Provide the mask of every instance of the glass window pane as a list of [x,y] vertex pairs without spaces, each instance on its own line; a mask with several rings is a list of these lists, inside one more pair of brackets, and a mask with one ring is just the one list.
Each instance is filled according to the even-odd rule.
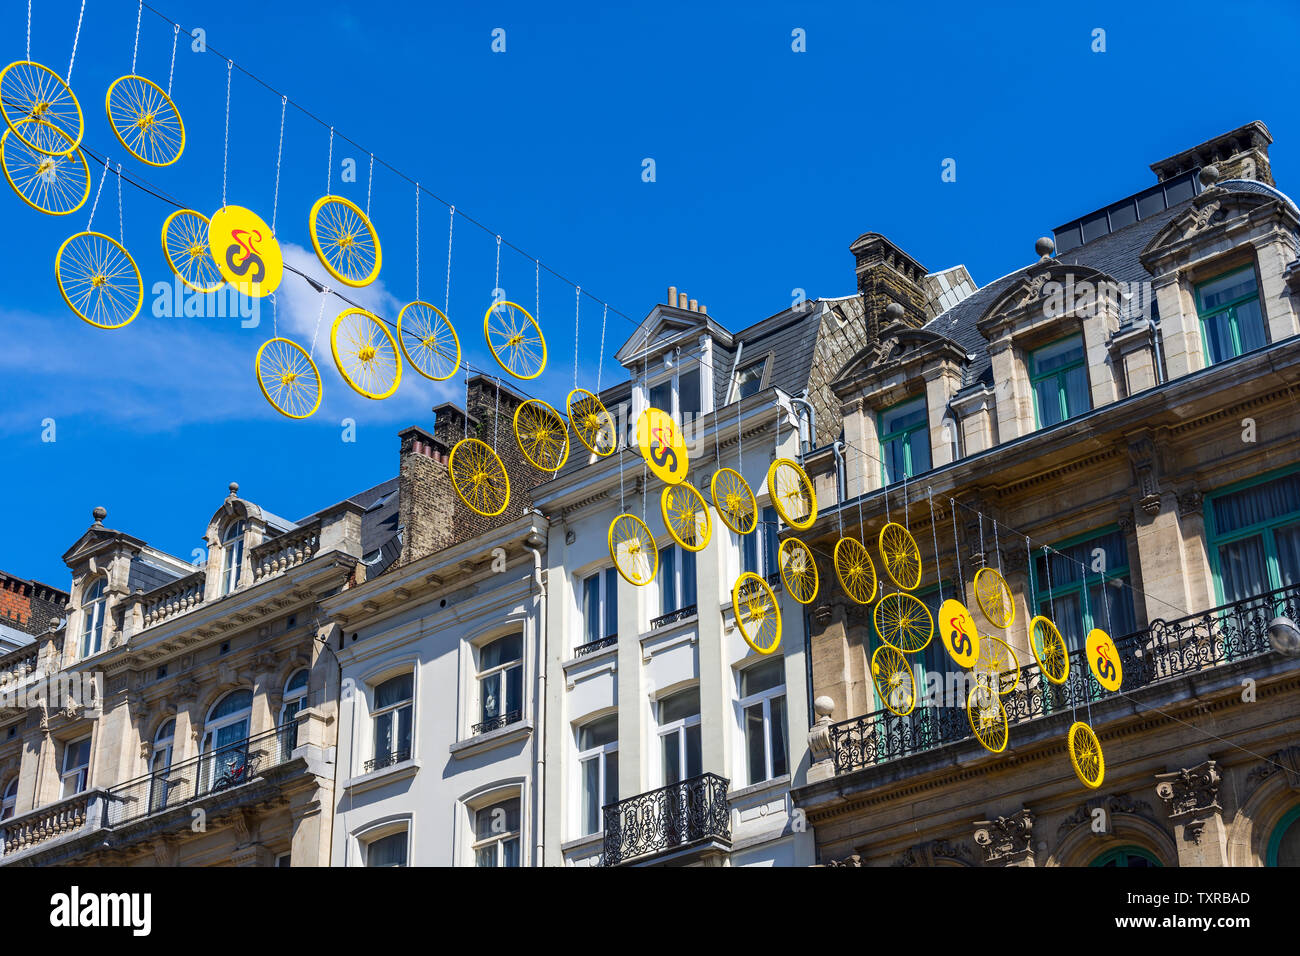
[[584,643],[597,640],[604,636],[601,632],[602,621],[600,615],[600,590],[601,578],[600,574],[595,574],[584,579],[583,586],[584,628]]
[[1201,311],[1211,311],[1243,297],[1257,293],[1254,270],[1247,268],[1230,273],[1202,284],[1197,289]]
[[520,828],[520,799],[511,798],[480,809],[475,814],[475,829],[476,841],[518,832]]
[[1213,498],[1214,525],[1216,534],[1222,535],[1300,511],[1300,472],[1224,495]]
[[910,478],[930,470],[931,464],[929,437],[928,431],[918,430],[910,434],[907,439],[910,455],[910,466],[907,476]]
[[768,575],[779,571],[778,556],[779,543],[778,516],[774,507],[767,506],[762,509],[762,522],[756,532],[762,536],[763,554],[763,567],[760,574]]
[[698,716],[700,712],[700,701],[698,688],[690,688],[665,697],[659,701],[659,724],[663,726],[693,716]]
[[376,758],[381,758],[392,752],[393,712],[387,712],[376,717],[374,724],[374,753]]
[[701,726],[698,722],[685,728],[685,778],[693,778],[702,774],[702,749]]
[[693,368],[679,375],[679,416],[683,421],[687,415],[697,415],[701,410],[702,405],[701,401],[700,372],[698,368]]
[[618,631],[618,604],[617,600],[618,590],[617,583],[619,579],[616,569],[610,568],[605,573],[605,593],[604,591],[606,637],[616,635]]
[[738,376],[738,398],[743,399],[754,394],[760,389],[763,370],[766,360],[752,364],[741,370]]
[[485,671],[505,664],[514,661],[522,660],[522,634],[515,634],[495,641],[483,647],[481,654],[480,670]]
[[403,866],[407,865],[407,833],[403,831],[370,842],[367,847],[366,863],[367,867],[382,867]]
[[1227,311],[1204,318],[1203,325],[1211,364],[1218,363],[1234,357],[1237,353],[1232,336],[1230,315]]
[[618,734],[618,718],[616,714],[590,722],[579,729],[578,738],[578,747],[579,751],[585,751],[611,743],[617,740]]
[[783,685],[785,681],[783,658],[773,660],[749,667],[741,672],[741,694],[742,698]]
[[678,549],[676,544],[660,549],[660,566],[659,570],[661,603],[660,614],[668,614],[678,609],[677,597],[676,560]]
[[742,572],[753,573],[758,573],[758,545],[756,535],[752,533],[741,537]]
[[501,688],[502,674],[499,672],[481,680],[480,685],[482,721],[487,721],[500,716],[502,711]]
[[408,705],[396,711],[398,728],[396,752],[403,753],[409,757],[411,750],[412,719],[413,709]]
[[605,772],[604,804],[616,803],[618,799],[618,751],[611,751],[604,754]]
[[1219,546],[1219,568],[1225,602],[1233,602],[1270,591],[1265,552],[1262,536],[1256,535],[1240,541]]
[[522,712],[523,704],[523,670],[520,665],[507,670],[506,675],[507,685],[505,714],[517,714]]
[[477,848],[475,855],[475,866],[485,868],[496,867],[497,863],[497,846],[495,843],[488,846]]
[[881,413],[880,418],[880,433],[883,438],[914,428],[927,426],[927,414],[924,396],[922,396],[907,401]]
[[1081,366],[1064,373],[1064,388],[1066,400],[1068,417],[1072,417],[1082,414],[1090,409],[1090,399],[1086,369]]
[[887,484],[903,479],[906,473],[906,449],[903,439],[899,438],[888,442],[883,447],[883,457],[884,480]]
[[649,400],[650,406],[663,410],[671,415],[673,412],[671,386],[671,378],[651,387],[649,394]]
[[675,731],[661,736],[662,767],[665,785],[676,783],[682,779],[681,772],[681,745],[679,732]]
[[583,814],[582,821],[584,834],[594,833],[601,829],[600,815],[601,799],[601,792],[599,776],[600,768],[600,757],[592,757],[582,763],[582,800]]
[[1264,347],[1267,343],[1263,317],[1258,299],[1238,304],[1234,310],[1237,322],[1237,331],[1242,352],[1250,351]]
[[1057,424],[1063,420],[1060,399],[1060,385],[1058,379],[1053,376],[1037,382],[1033,385],[1036,398],[1039,426],[1044,428]]
[[1281,528],[1275,529],[1273,533],[1281,586],[1288,587],[1300,582],[1300,522]]
[[1084,348],[1081,336],[1076,335],[1036,350],[1031,355],[1031,376],[1037,377],[1083,361],[1084,357]]
[[501,865],[504,867],[520,867],[520,842],[519,838],[512,838],[501,842]]
[[394,705],[402,701],[411,699],[413,690],[413,675],[408,673],[380,683],[375,689],[375,708],[380,709]]
[[771,723],[772,777],[784,776],[788,771],[788,750],[786,740],[786,699],[783,695],[772,699],[770,707]]
[[748,784],[755,784],[767,779],[766,768],[766,743],[763,714],[763,704],[760,702],[744,709],[744,727],[748,765]]
[[681,607],[688,607],[697,604],[696,577],[696,553],[682,549],[680,553],[681,557]]

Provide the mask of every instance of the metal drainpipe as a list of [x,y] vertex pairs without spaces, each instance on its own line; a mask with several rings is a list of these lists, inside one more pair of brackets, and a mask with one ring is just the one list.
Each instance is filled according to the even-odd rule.
[[1160,345],[1161,334],[1160,330],[1159,323],[1156,319],[1148,319],[1148,324],[1152,334],[1152,338],[1155,354],[1155,373],[1157,385],[1164,383],[1163,364]]
[[535,816],[534,828],[535,838],[534,866],[542,866],[544,850],[544,825],[545,717],[547,656],[546,586],[542,576],[542,555],[540,547],[544,540],[534,531],[525,541],[525,546],[532,552],[534,565],[532,581],[536,583],[538,590],[537,598],[538,612],[536,627],[536,655],[537,678],[534,703],[535,719],[534,739],[535,767],[534,798]]
[[[799,395],[791,398],[791,402],[799,404],[807,409],[809,425],[808,444],[807,449],[815,448],[816,422],[816,414],[814,406],[807,399],[809,391],[806,387]],[[801,464],[806,450],[801,437],[799,455]]]
[[837,465],[837,509],[843,507],[847,494],[847,482],[844,458],[845,443],[841,441],[835,441],[832,446]]

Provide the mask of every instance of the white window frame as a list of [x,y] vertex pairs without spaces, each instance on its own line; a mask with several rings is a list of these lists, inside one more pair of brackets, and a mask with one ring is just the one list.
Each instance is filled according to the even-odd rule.
[[[508,672],[513,668],[520,668],[518,712],[519,716],[516,721],[507,721],[506,726],[523,719],[526,706],[526,674],[524,667],[527,652],[523,632],[512,632],[487,640],[476,646],[474,660],[475,714],[479,718],[470,723],[477,725],[492,720],[507,718],[512,711],[506,698],[508,689]],[[483,652],[491,645],[517,637],[519,641],[519,657],[487,669],[482,669]],[[498,678],[501,703],[497,717],[487,717],[484,712],[485,701],[484,682],[494,677]]]
[[246,523],[242,518],[229,524],[223,533],[221,547],[221,596],[228,595],[237,589],[241,576],[245,543]]
[[[614,715],[605,714],[587,719],[573,729],[573,743],[576,754],[575,762],[576,776],[574,783],[574,832],[577,837],[592,836],[603,833],[603,808],[605,795],[609,789],[607,777],[609,753],[618,754],[619,740],[616,734],[614,741],[584,750],[577,749],[583,728]],[[601,803],[597,810],[597,820],[596,829],[590,831],[586,830],[585,811],[585,764],[592,759],[598,761],[598,792]],[[617,779],[613,785],[617,794]]]
[[[669,785],[663,758],[664,738],[674,734],[678,735],[677,745],[679,765],[682,774],[680,782],[688,779],[686,752],[687,745],[686,728],[701,725],[701,716],[698,711],[693,715],[677,719],[666,724],[658,723],[660,708],[664,702],[679,693],[693,689],[699,695],[699,686],[694,687],[682,688],[661,697],[655,701],[655,713],[657,734],[655,755],[651,762],[654,769],[652,777],[656,782],[655,788]],[[701,729],[701,768],[703,765],[703,742]]]
[[[88,787],[89,777],[89,768],[92,757],[92,736],[88,735],[64,742],[60,763],[60,784],[61,800],[83,793]],[[69,767],[68,760],[74,748],[84,743],[86,747],[85,763]],[[74,782],[75,789],[69,792],[68,787],[70,780]]]
[[[658,613],[652,614],[653,619],[664,615],[676,613],[687,605],[683,600],[683,586],[684,576],[683,572],[684,556],[690,554],[695,567],[696,579],[693,583],[696,594],[694,603],[698,609],[699,598],[698,575],[698,553],[692,552],[671,541],[656,546],[660,552],[659,561],[659,571],[656,575],[656,589],[658,596]],[[672,548],[677,553],[673,560],[672,576],[678,607],[668,610],[664,609],[665,586],[667,573],[664,568],[663,551]]]
[[[278,725],[283,725],[305,705],[310,677],[308,668],[295,669],[286,680],[282,697],[282,703]],[[304,680],[301,687],[290,689],[298,675],[304,675]],[[293,714],[289,714],[289,707],[296,705]]]
[[730,396],[733,402],[742,401],[741,390],[743,382],[742,376],[753,368],[758,367],[758,385],[753,394],[763,390],[764,381],[767,376],[768,363],[770,356],[765,354],[762,358],[747,363],[743,366],[736,369],[733,380]]
[[386,683],[409,675],[411,679],[411,689],[410,696],[383,707],[374,709],[370,714],[370,729],[369,742],[370,760],[375,761],[381,758],[390,758],[401,751],[395,750],[382,755],[378,751],[378,730],[380,718],[391,715],[392,725],[391,739],[395,744],[398,739],[397,731],[400,726],[400,712],[404,709],[409,709],[411,734],[410,750],[406,757],[391,762],[401,762],[414,758],[416,743],[416,716],[414,712],[414,706],[417,693],[415,675],[413,669],[406,669],[395,672],[390,672],[369,682],[370,700],[373,705],[377,700],[378,689]]
[[[617,607],[615,607],[615,629],[612,635],[604,634],[610,598],[609,590],[612,584],[614,591],[613,597],[616,606],[618,573],[613,566],[604,566],[592,572],[578,576],[577,591],[579,614],[582,624],[575,647],[610,637],[617,638]],[[598,632],[602,636],[594,638],[588,637],[588,611],[586,597],[587,583],[596,578],[599,623]]]
[[19,784],[19,777],[16,773],[6,786],[0,799],[0,820],[5,820],[16,816],[17,793]]
[[[752,540],[756,549],[757,569],[753,571],[766,581],[770,576],[779,574],[779,537],[781,521],[779,513],[770,501],[756,500],[757,513],[754,531],[744,536],[736,536],[736,571],[733,580],[749,570],[745,567],[744,550],[746,543]],[[767,535],[775,536],[778,553],[775,567],[767,567],[765,541]],[[767,524],[768,519],[764,515],[764,511],[770,509],[771,513],[770,518],[773,524]]]
[[370,867],[369,856],[371,847],[378,842],[401,834],[405,839],[405,848],[404,861],[397,866],[410,868],[412,851],[411,829],[408,821],[403,821],[401,824],[376,828],[373,833],[364,833],[357,836],[360,851],[362,867]]
[[[175,729],[176,716],[171,716],[162,722],[155,733],[149,765],[149,773],[152,778],[150,785],[150,811],[160,809],[166,806],[170,772],[174,757]],[[169,728],[170,732],[164,735],[163,731]]]
[[681,390],[680,378],[684,373],[697,372],[699,388],[697,419],[710,410],[704,398],[705,380],[702,363],[695,357],[685,359],[673,358],[671,368],[647,379],[644,385],[643,404],[641,411],[652,406],[651,393],[657,388],[668,382],[671,396],[671,408],[660,408],[669,414],[681,429],[685,426],[681,411]]
[[104,577],[98,576],[90,583],[83,598],[82,607],[83,620],[82,625],[82,634],[80,646],[82,660],[99,653],[102,649],[106,612],[107,597],[106,593],[107,583]]
[[[520,868],[524,863],[524,846],[523,835],[524,807],[521,793],[517,791],[501,793],[479,808],[470,808],[471,823],[470,836],[471,836],[470,859],[473,866],[478,866],[478,852],[493,846],[497,868],[503,868],[502,860],[504,855],[503,843],[513,838],[518,842],[518,858]],[[513,800],[519,804],[519,822],[518,829],[501,833],[494,833],[481,840],[477,839],[477,814],[488,812],[499,805]]]
[[[736,775],[738,779],[745,781],[745,786],[755,786],[777,778],[773,772],[773,744],[771,702],[777,697],[786,697],[785,712],[787,726],[783,728],[786,741],[786,776],[790,773],[789,699],[783,658],[778,658],[782,663],[782,681],[779,685],[740,698],[737,704],[738,723],[740,739],[738,753],[742,762],[741,773]],[[750,784],[749,752],[747,734],[746,712],[749,708],[762,704],[764,745],[764,776]],[[741,682],[745,668],[737,673],[737,689],[741,687]],[[763,666],[764,661],[752,666]]]

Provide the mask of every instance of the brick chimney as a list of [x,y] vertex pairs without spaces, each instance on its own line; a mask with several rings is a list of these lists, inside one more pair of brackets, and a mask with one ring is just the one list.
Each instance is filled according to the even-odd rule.
[[898,303],[903,307],[905,323],[915,327],[923,325],[927,319],[927,297],[922,283],[928,271],[884,236],[874,233],[865,233],[852,243],[850,250],[854,256],[858,290],[863,301],[868,340],[871,345],[878,343],[880,329],[885,323],[885,310],[890,303]]
[[454,530],[455,507],[458,503],[446,465],[451,448],[420,427],[409,427],[400,433],[399,522],[403,529],[402,549],[396,564],[404,565],[451,544]]
[[1255,121],[1150,165],[1160,183],[1199,167],[1214,165],[1219,169],[1220,179],[1244,179],[1258,181],[1271,186],[1275,185],[1271,172],[1268,149],[1273,140],[1267,128],[1262,122]]

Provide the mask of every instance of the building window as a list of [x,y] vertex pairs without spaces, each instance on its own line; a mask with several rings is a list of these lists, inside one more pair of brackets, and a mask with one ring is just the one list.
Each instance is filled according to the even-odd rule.
[[649,405],[669,413],[680,426],[689,417],[694,418],[702,411],[701,374],[698,365],[693,365],[685,370],[678,369],[668,377],[650,386],[648,394]]
[[409,845],[409,834],[405,828],[397,832],[373,839],[364,844],[365,867],[404,867],[408,865]]
[[658,575],[660,594],[660,615],[669,615],[684,609],[694,607],[697,602],[696,577],[696,554],[675,544],[660,549],[660,564]]
[[771,506],[764,506],[761,510],[755,529],[751,534],[740,537],[741,559],[741,573],[753,573],[765,579],[779,574],[778,550],[780,545],[776,510]]
[[742,400],[760,391],[767,358],[763,359],[748,365],[737,373],[736,389],[737,401]]
[[[913,721],[913,732],[919,740],[928,741],[930,746],[937,746],[946,727],[961,725],[965,720],[966,695],[960,691],[965,685],[965,671],[953,663],[941,640],[933,639],[921,650],[908,656],[915,683],[915,707]],[[935,587],[912,595],[928,609],[932,622],[937,621],[941,603],[939,589]],[[877,630],[874,614],[871,619],[871,644],[867,651],[868,665],[874,651],[885,643]],[[887,704],[872,681],[872,689],[879,709],[885,709]]]
[[281,853],[275,857],[275,868],[288,868],[292,866],[292,860],[291,853]]
[[475,867],[519,867],[521,863],[521,801],[517,796],[474,811],[474,827],[475,841],[473,845]]
[[230,524],[223,535],[221,589],[221,594],[225,595],[235,591],[240,578],[244,547],[245,522],[241,520]]
[[1204,353],[1207,364],[1215,364],[1267,345],[1264,320],[1259,301],[1254,269],[1248,266],[1196,286],[1196,298],[1204,342]]
[[62,798],[67,798],[87,790],[91,743],[91,737],[86,737],[75,741],[70,741],[64,745],[61,775],[61,790]]
[[482,647],[479,652],[479,671],[478,676],[480,723],[475,726],[475,732],[482,733],[517,722],[522,718],[523,696],[523,634],[515,634],[494,641]]
[[880,412],[878,416],[878,428],[882,462],[882,480],[887,485],[905,478],[909,479],[930,469],[931,463],[928,417],[925,396],[920,396],[895,405]]
[[99,577],[87,590],[83,598],[83,623],[81,649],[81,655],[83,659],[98,653],[102,647],[105,613],[106,609],[105,580]]
[[617,570],[611,567],[586,577],[582,582],[582,595],[584,618],[582,642],[587,644],[616,636],[618,631],[617,585],[618,577]]
[[592,721],[577,730],[577,740],[580,795],[578,803],[580,815],[580,834],[585,835],[599,832],[603,829],[602,806],[616,802],[618,797],[618,718],[616,714]]
[[303,668],[296,671],[291,675],[285,685],[279,723],[282,728],[286,751],[291,751],[297,747],[297,726],[296,715],[305,706],[309,674],[307,669]]
[[19,779],[16,775],[9,783],[4,790],[2,799],[0,799],[0,820],[8,819],[15,816]]
[[246,773],[253,692],[246,690],[237,690],[226,695],[212,709],[207,718],[202,750],[205,756],[201,769],[200,792],[222,789],[246,782]]
[[1240,489],[1216,493],[1207,500],[1207,521],[1219,600],[1224,603],[1234,602],[1300,583],[1300,471],[1264,480]]
[[1030,375],[1038,428],[1046,428],[1086,412],[1091,408],[1085,354],[1082,336],[1076,334],[1033,351],[1030,355]]
[[1300,867],[1300,804],[1286,814],[1274,829],[1268,843],[1264,861],[1266,866],[1285,867]]
[[1161,867],[1159,860],[1147,850],[1134,846],[1123,846],[1108,851],[1099,856],[1088,865],[1092,867],[1119,867],[1123,868],[1140,867]]
[[[1101,628],[1116,640],[1137,630],[1126,541],[1119,529],[1090,533],[1087,537],[1053,547],[1050,566],[1050,587],[1047,561],[1040,553],[1035,556],[1033,579],[1036,613],[1049,617],[1057,627],[1071,652],[1082,650],[1086,635],[1094,628]],[[1083,592],[1085,567],[1087,571],[1088,594],[1085,602]]]
[[670,785],[702,774],[702,751],[699,688],[693,687],[662,698],[656,703],[661,762],[661,785]]
[[174,718],[166,721],[160,726],[155,735],[150,765],[151,782],[150,787],[150,812],[156,812],[164,808],[167,803],[170,771],[172,765],[174,749],[175,722]]
[[373,757],[365,766],[366,771],[379,769],[412,758],[413,696],[413,674],[405,673],[386,680],[374,687],[374,710],[372,715],[373,737]]
[[788,774],[788,754],[784,659],[778,658],[742,670],[739,675],[741,699],[739,703],[747,764],[747,780],[749,784],[755,784]]

